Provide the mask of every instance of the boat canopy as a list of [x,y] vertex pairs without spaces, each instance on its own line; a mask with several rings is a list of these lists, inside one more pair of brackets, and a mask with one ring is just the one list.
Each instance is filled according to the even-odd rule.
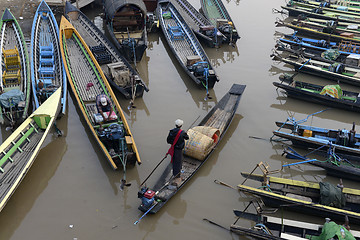
[[131,31],[139,30],[144,28],[146,19],[146,6],[142,0],[104,0],[104,8],[107,20],[112,26],[114,32],[124,32],[128,30]]

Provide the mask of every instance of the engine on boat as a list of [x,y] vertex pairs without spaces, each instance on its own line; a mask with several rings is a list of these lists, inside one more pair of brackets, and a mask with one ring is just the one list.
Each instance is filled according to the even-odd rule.
[[100,139],[104,144],[107,149],[109,150],[113,149],[116,152],[120,152],[122,146],[120,145],[120,141],[124,141],[125,133],[124,129],[122,124],[114,123],[105,128],[101,129],[98,130],[98,135]]
[[194,64],[193,64],[187,68],[189,69],[189,70],[193,72],[195,76],[203,76],[205,71],[209,69],[209,64],[206,62],[198,62]]
[[143,187],[138,193],[138,198],[140,198],[142,203],[142,207],[146,208],[146,209],[148,208],[154,203],[155,199],[155,192],[151,190],[146,187]]

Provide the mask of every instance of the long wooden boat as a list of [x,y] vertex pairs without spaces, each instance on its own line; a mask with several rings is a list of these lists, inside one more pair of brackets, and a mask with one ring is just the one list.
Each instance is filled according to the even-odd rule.
[[323,39],[318,39],[301,37],[297,36],[297,32],[295,30],[294,34],[283,34],[285,35],[278,40],[277,45],[282,43],[291,45],[294,49],[298,49],[300,47],[304,48],[317,50],[321,51],[325,51],[331,49],[338,49],[340,53],[347,54],[360,54],[360,49],[358,45],[354,43],[345,41],[339,42],[331,42],[327,40]]
[[224,40],[225,43],[234,43],[240,38],[236,28],[233,21],[230,16],[222,1],[223,0],[202,0],[200,1],[201,5],[201,9],[206,18],[210,20],[211,23],[215,26],[216,26],[217,30],[224,34],[226,38]]
[[360,163],[359,159],[353,159],[351,158],[347,159],[339,156],[332,151],[332,149],[328,150],[325,154],[323,150],[318,152],[316,151],[313,153],[319,153],[320,155],[326,155],[324,160],[319,160],[315,158],[314,159],[310,159],[305,156],[303,156],[298,153],[292,148],[288,147],[288,148],[284,149],[284,154],[285,152],[287,158],[294,159],[298,159],[303,160],[297,163],[291,163],[287,165],[295,165],[299,163],[301,164],[306,162],[312,165],[325,169],[328,175],[344,179],[347,179],[355,181],[360,181]]
[[323,10],[328,10],[336,12],[342,14],[358,14],[360,13],[359,2],[357,1],[347,1],[342,5],[335,3],[325,2],[308,1],[304,2],[298,1],[289,2],[288,5],[296,6],[311,9],[316,12],[316,9]]
[[318,8],[314,10],[314,8],[312,7],[302,5],[302,6],[288,4],[285,6],[281,6],[281,8],[287,11],[288,11],[289,16],[299,17],[300,15],[303,16],[312,17],[321,19],[334,20],[334,21],[339,20],[346,22],[358,24],[360,21],[360,15],[356,13],[354,14],[348,13],[344,11],[333,9],[328,9]]
[[318,236],[322,233],[324,228],[328,230],[328,226],[333,229],[334,228],[344,229],[342,231],[348,235],[350,231],[350,234],[358,240],[360,239],[360,232],[352,230],[348,231],[344,226],[338,225],[332,221],[326,221],[324,225],[301,221],[277,217],[269,215],[263,214],[257,214],[245,212],[234,210],[236,217],[253,221],[256,223],[253,227],[249,228],[234,224],[230,225],[230,231],[235,233],[239,235],[244,235],[252,237],[256,239],[261,239],[266,240],[270,239],[275,240],[292,240],[309,239],[310,236]]
[[0,63],[1,63],[0,74],[2,77],[0,84],[0,124],[5,124],[5,119],[12,126],[20,123],[25,120],[27,115],[30,101],[30,73],[28,52],[25,40],[21,29],[17,21],[10,11],[9,9],[5,9],[0,22],[0,40],[0,56],[1,54]]
[[[280,41],[275,46],[276,51],[284,51],[297,56],[308,58],[315,60],[327,62],[331,64],[336,63],[341,63],[349,67],[359,68],[360,58],[360,54],[356,53],[351,53],[350,49],[353,45],[355,49],[356,47],[352,43],[349,48],[343,49],[347,51],[344,51],[339,50],[341,45],[337,45],[337,49],[334,45],[334,48],[328,48],[318,47],[314,45],[304,43],[299,42],[299,44],[294,43],[296,42],[284,40],[290,43],[287,43]],[[358,50],[353,50],[355,52]]]
[[66,74],[60,52],[59,33],[58,25],[53,13],[45,1],[46,0],[42,0],[38,7],[34,17],[31,33],[30,58],[31,58],[30,64],[32,88],[35,110],[52,94],[60,87],[62,90],[62,98],[61,102],[62,106],[60,115],[64,115],[66,110],[67,90],[67,85]]
[[242,184],[237,186],[239,191],[253,194],[261,197],[265,204],[265,205],[273,207],[279,207],[295,211],[301,211],[302,213],[331,218],[332,220],[343,221],[347,215],[350,224],[360,224],[360,190],[343,187],[342,192],[345,204],[344,208],[339,208],[320,204],[320,201],[327,201],[327,199],[320,199],[320,184],[316,183],[300,181],[284,178],[280,178],[268,176],[244,173],[240,173],[248,179],[252,179],[263,182],[263,186],[261,189],[247,186]]
[[120,53],[117,49],[89,18],[69,2],[67,0],[65,7],[65,16],[70,23],[75,27],[89,47],[102,69],[110,84],[123,95],[126,99],[133,99],[136,97],[141,97],[145,91],[149,90],[148,88],[140,76],[131,65]]
[[202,14],[193,7],[193,5],[186,0],[171,0],[171,2],[178,11],[186,23],[193,31],[201,42],[205,43],[209,47],[219,47],[222,43],[226,41],[226,37],[221,32],[217,31],[217,27],[213,24]]
[[292,55],[288,57],[283,57],[277,53],[273,53],[273,60],[279,60],[294,67],[296,71],[306,73],[317,76],[322,77],[338,82],[346,83],[355,86],[360,86],[360,68],[356,67],[348,67],[343,64],[339,63],[334,63],[334,64],[324,61],[314,60],[310,58],[306,58],[298,56]]
[[[312,148],[316,149],[323,146],[332,147],[330,148],[336,149],[336,153],[342,153],[352,155],[360,155],[360,134],[357,134],[355,130],[355,125],[354,123],[351,130],[341,129],[337,130],[310,126],[298,124],[291,122],[279,122],[281,121],[275,123],[279,128],[279,130],[273,131],[273,134],[278,137],[288,139],[295,145],[306,148]],[[291,130],[291,132],[280,131],[282,128]]]
[[1,153],[0,156],[0,177],[1,181],[0,188],[0,211],[3,209],[29,170],[36,158],[44,141],[56,119],[57,116],[60,110],[61,89],[59,88],[16,129],[0,146]]
[[[238,107],[242,95],[245,89],[245,85],[233,84],[229,91],[211,110],[196,127],[191,130],[201,127],[199,128],[215,129],[219,135],[217,141],[210,140],[211,145],[207,152],[203,156],[203,160],[199,160],[191,156],[191,144],[194,144],[189,129],[188,134],[190,139],[186,141],[186,145],[184,151],[181,182],[177,187],[170,184],[173,179],[172,172],[172,165],[170,162],[155,184],[151,189],[144,187],[139,191],[138,196],[142,201],[141,205],[139,206],[139,210],[146,212],[155,213],[159,211],[189,180],[195,174],[211,155],[217,145],[225,134],[232,121]],[[156,193],[150,199],[144,196],[147,191]]]
[[[87,45],[75,28],[62,16],[60,26],[60,34],[61,52],[64,62],[65,68],[71,89],[75,97],[76,101],[87,124],[97,143],[113,169],[116,169],[122,166],[125,172],[127,163],[135,164],[135,162],[141,163],[140,157],[134,140],[124,114],[108,82],[95,58]],[[103,123],[102,128],[96,118],[97,111],[96,104],[96,97],[101,94],[105,94],[110,100],[117,119]]]
[[219,80],[204,50],[195,35],[171,2],[166,0],[158,2],[157,14],[161,27],[169,47],[184,70],[197,85],[202,86],[207,89],[213,88],[215,84]]
[[[294,80],[292,76],[284,75],[280,77],[281,83],[277,82],[273,82],[273,85],[278,88],[285,90],[286,95],[289,97],[298,99],[323,105],[332,107],[351,111],[360,112],[360,93],[342,90],[339,85],[329,85],[323,86],[300,81]],[[335,96],[330,95],[334,93]]]
[[115,45],[123,56],[130,62],[139,62],[141,59],[147,47],[147,36],[146,21],[147,13],[145,3],[141,0],[105,0],[103,3],[107,24],[108,31]]
[[[337,42],[346,41],[354,43],[360,43],[360,31],[356,29],[354,30],[339,26],[336,26],[335,22],[333,26],[327,26],[328,23],[324,23],[312,22],[308,20],[295,20],[289,23],[284,21],[279,20],[275,23],[277,27],[284,26],[293,29],[299,33],[306,36],[317,37],[317,38],[326,39]],[[353,26],[359,27],[358,24]]]

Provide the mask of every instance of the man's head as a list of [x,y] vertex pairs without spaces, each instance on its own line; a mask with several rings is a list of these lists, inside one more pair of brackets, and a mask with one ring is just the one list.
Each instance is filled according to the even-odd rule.
[[179,119],[178,118],[175,122],[176,127],[181,128],[183,124],[183,120]]
[[100,100],[100,102],[102,106],[106,106],[107,104],[107,99],[105,97],[101,97]]

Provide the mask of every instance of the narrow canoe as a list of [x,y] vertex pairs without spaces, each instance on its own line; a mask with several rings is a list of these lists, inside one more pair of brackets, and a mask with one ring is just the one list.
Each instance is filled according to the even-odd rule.
[[[329,39],[327,40],[338,42],[345,41],[360,44],[360,31],[356,29],[354,30],[345,28],[340,26],[334,27],[327,26],[327,23],[318,23],[310,21],[300,20],[295,20],[289,23],[281,20],[276,21],[276,27],[287,27],[293,29],[301,34],[306,36],[315,37],[323,39]],[[357,26],[359,25],[354,25]]]
[[[338,98],[328,95],[325,90],[323,90],[325,86],[318,85],[300,81],[296,81],[291,79],[287,84],[277,82],[273,82],[273,85],[278,88],[285,90],[287,96],[293,98],[332,107],[351,111],[360,112],[360,92],[353,92],[342,90],[338,93]],[[281,77],[282,82],[285,77]],[[322,90],[324,94],[321,94]],[[337,88],[334,89],[337,90]]]
[[[305,148],[310,148],[315,149],[324,146],[331,147],[335,149],[337,154],[360,155],[360,134],[356,133],[354,123],[351,130],[341,129],[337,130],[311,126],[296,124],[289,122],[276,122],[276,124],[280,129],[272,132],[274,135],[281,138],[288,139],[295,145]],[[281,128],[290,129],[291,133],[289,132],[281,131],[280,132]]]
[[139,62],[141,59],[147,47],[147,30],[146,26],[147,16],[146,6],[142,0],[104,0],[103,3],[109,33],[115,45],[123,56],[130,62]]
[[[216,128],[219,132],[218,141],[214,142],[213,146],[206,156],[205,155],[203,160],[198,160],[193,157],[188,156],[190,152],[191,138],[188,140],[184,150],[183,163],[182,167],[183,171],[180,185],[176,186],[171,186],[170,184],[173,179],[172,172],[172,165],[170,162],[154,186],[151,190],[157,194],[150,199],[144,199],[144,193],[151,189],[145,187],[140,190],[138,197],[142,199],[142,203],[138,209],[145,212],[149,210],[150,213],[155,213],[159,211],[189,180],[195,174],[211,155],[222,138],[225,134],[233,119],[246,86],[244,85],[234,84],[229,91],[211,110],[198,125],[199,126]],[[153,204],[148,204],[150,200]],[[146,205],[144,205],[144,200],[146,201]]]
[[[312,151],[313,153],[321,155],[325,155],[325,160],[319,160],[315,158],[311,159],[301,155],[291,148],[289,147],[283,150],[287,158],[294,159],[300,159],[300,164],[307,162],[312,165],[325,169],[327,174],[338,178],[347,179],[355,181],[360,181],[360,163],[359,159],[355,159],[349,158],[349,159],[341,157],[337,154],[331,150],[328,150],[325,154],[325,151]],[[296,163],[290,163],[288,166],[298,164]]]
[[57,116],[60,110],[61,89],[58,89],[13,132],[0,146],[0,177],[1,181],[0,190],[0,211],[3,209],[29,170],[36,158],[44,141],[56,119]]
[[198,39],[208,47],[218,47],[227,39],[221,32],[217,31],[216,26],[211,23],[209,19],[208,19],[202,14],[197,10],[196,10],[194,6],[186,0],[171,0],[171,2],[178,11],[186,23],[193,31],[196,35]]
[[[360,224],[360,190],[349,188],[343,188],[342,191],[345,201],[345,206],[342,208],[333,207],[320,204],[320,187],[319,183],[307,182],[284,178],[270,177],[255,174],[241,173],[243,177],[263,182],[264,184],[262,189],[247,186],[242,184],[238,185],[238,190],[260,196],[264,200],[265,205],[273,207],[281,207],[295,211],[300,211],[303,213],[320,216],[328,217],[334,220],[343,221],[347,215],[348,216],[350,224]],[[263,190],[267,188],[271,190]]]
[[346,66],[341,63],[337,63],[333,64],[325,61],[314,60],[310,58],[306,58],[298,56],[292,55],[289,57],[283,57],[276,53],[272,56],[274,60],[279,60],[294,67],[296,71],[302,72],[313,75],[325,78],[332,80],[336,82],[340,82],[348,84],[355,86],[360,86],[360,68],[356,67],[352,67]]
[[126,59],[122,56],[118,50],[110,41],[90,19],[78,9],[69,2],[67,0],[65,7],[65,16],[70,23],[76,28],[92,52],[102,69],[110,84],[123,95],[126,99],[133,99],[136,97],[141,97],[145,91],[149,90],[148,88],[140,76]]
[[31,33],[30,58],[31,58],[30,67],[31,72],[32,90],[35,109],[36,109],[52,94],[60,87],[62,90],[62,96],[61,101],[62,107],[60,116],[65,114],[67,94],[67,85],[66,74],[60,52],[59,33],[58,25],[53,13],[45,1],[46,0],[42,0],[38,7],[34,17]]
[[[245,235],[253,237],[256,239],[261,239],[266,240],[270,239],[275,240],[286,240],[284,239],[293,240],[308,239],[307,236],[319,236],[322,232],[322,230],[326,223],[323,225],[307,222],[283,218],[262,214],[261,213],[257,214],[250,213],[234,210],[235,215],[240,218],[254,221],[256,223],[254,227],[248,228],[233,224],[230,226],[230,230],[235,233],[241,235]],[[360,232],[358,231],[350,230],[350,233],[358,240],[360,239]],[[336,224],[329,222],[332,227]],[[348,231],[344,229],[344,233]],[[342,225],[341,228],[345,228]]]
[[239,39],[240,38],[237,31],[233,21],[230,16],[222,1],[223,0],[200,0],[201,5],[201,9],[206,18],[209,19],[212,24],[226,37],[224,40],[225,43],[236,43],[237,39]]
[[204,50],[191,29],[185,22],[182,17],[172,3],[166,0],[158,3],[157,14],[161,27],[169,47],[184,70],[196,84],[207,89],[213,88],[215,84],[219,80]]
[[21,29],[17,21],[10,11],[6,9],[2,16],[0,24],[0,32],[1,36],[0,45],[0,53],[1,57],[0,62],[1,63],[0,74],[2,77],[2,81],[0,81],[0,124],[5,124],[5,119],[12,126],[20,123],[25,120],[27,115],[30,101],[30,86],[31,88],[30,75],[29,58],[26,43]]
[[[60,26],[60,34],[61,52],[70,86],[83,116],[96,141],[108,160],[112,168],[117,169],[120,165],[125,171],[127,163],[135,164],[135,162],[141,163],[139,154],[134,140],[124,114],[108,82],[95,58],[82,38],[75,28],[62,16]],[[102,125],[103,130],[94,118],[98,114],[96,106],[96,97],[101,94],[105,94],[111,101],[114,113],[116,113],[117,119]]]
[[344,11],[337,10],[333,9],[329,9],[313,10],[315,8],[311,7],[305,6],[300,6],[288,4],[285,6],[281,6],[281,8],[287,10],[289,15],[289,16],[293,16],[297,17],[300,15],[308,17],[320,18],[321,19],[333,20],[335,21],[341,19],[341,21],[343,21],[358,24],[360,20],[360,15],[358,14],[353,14],[347,13]]

